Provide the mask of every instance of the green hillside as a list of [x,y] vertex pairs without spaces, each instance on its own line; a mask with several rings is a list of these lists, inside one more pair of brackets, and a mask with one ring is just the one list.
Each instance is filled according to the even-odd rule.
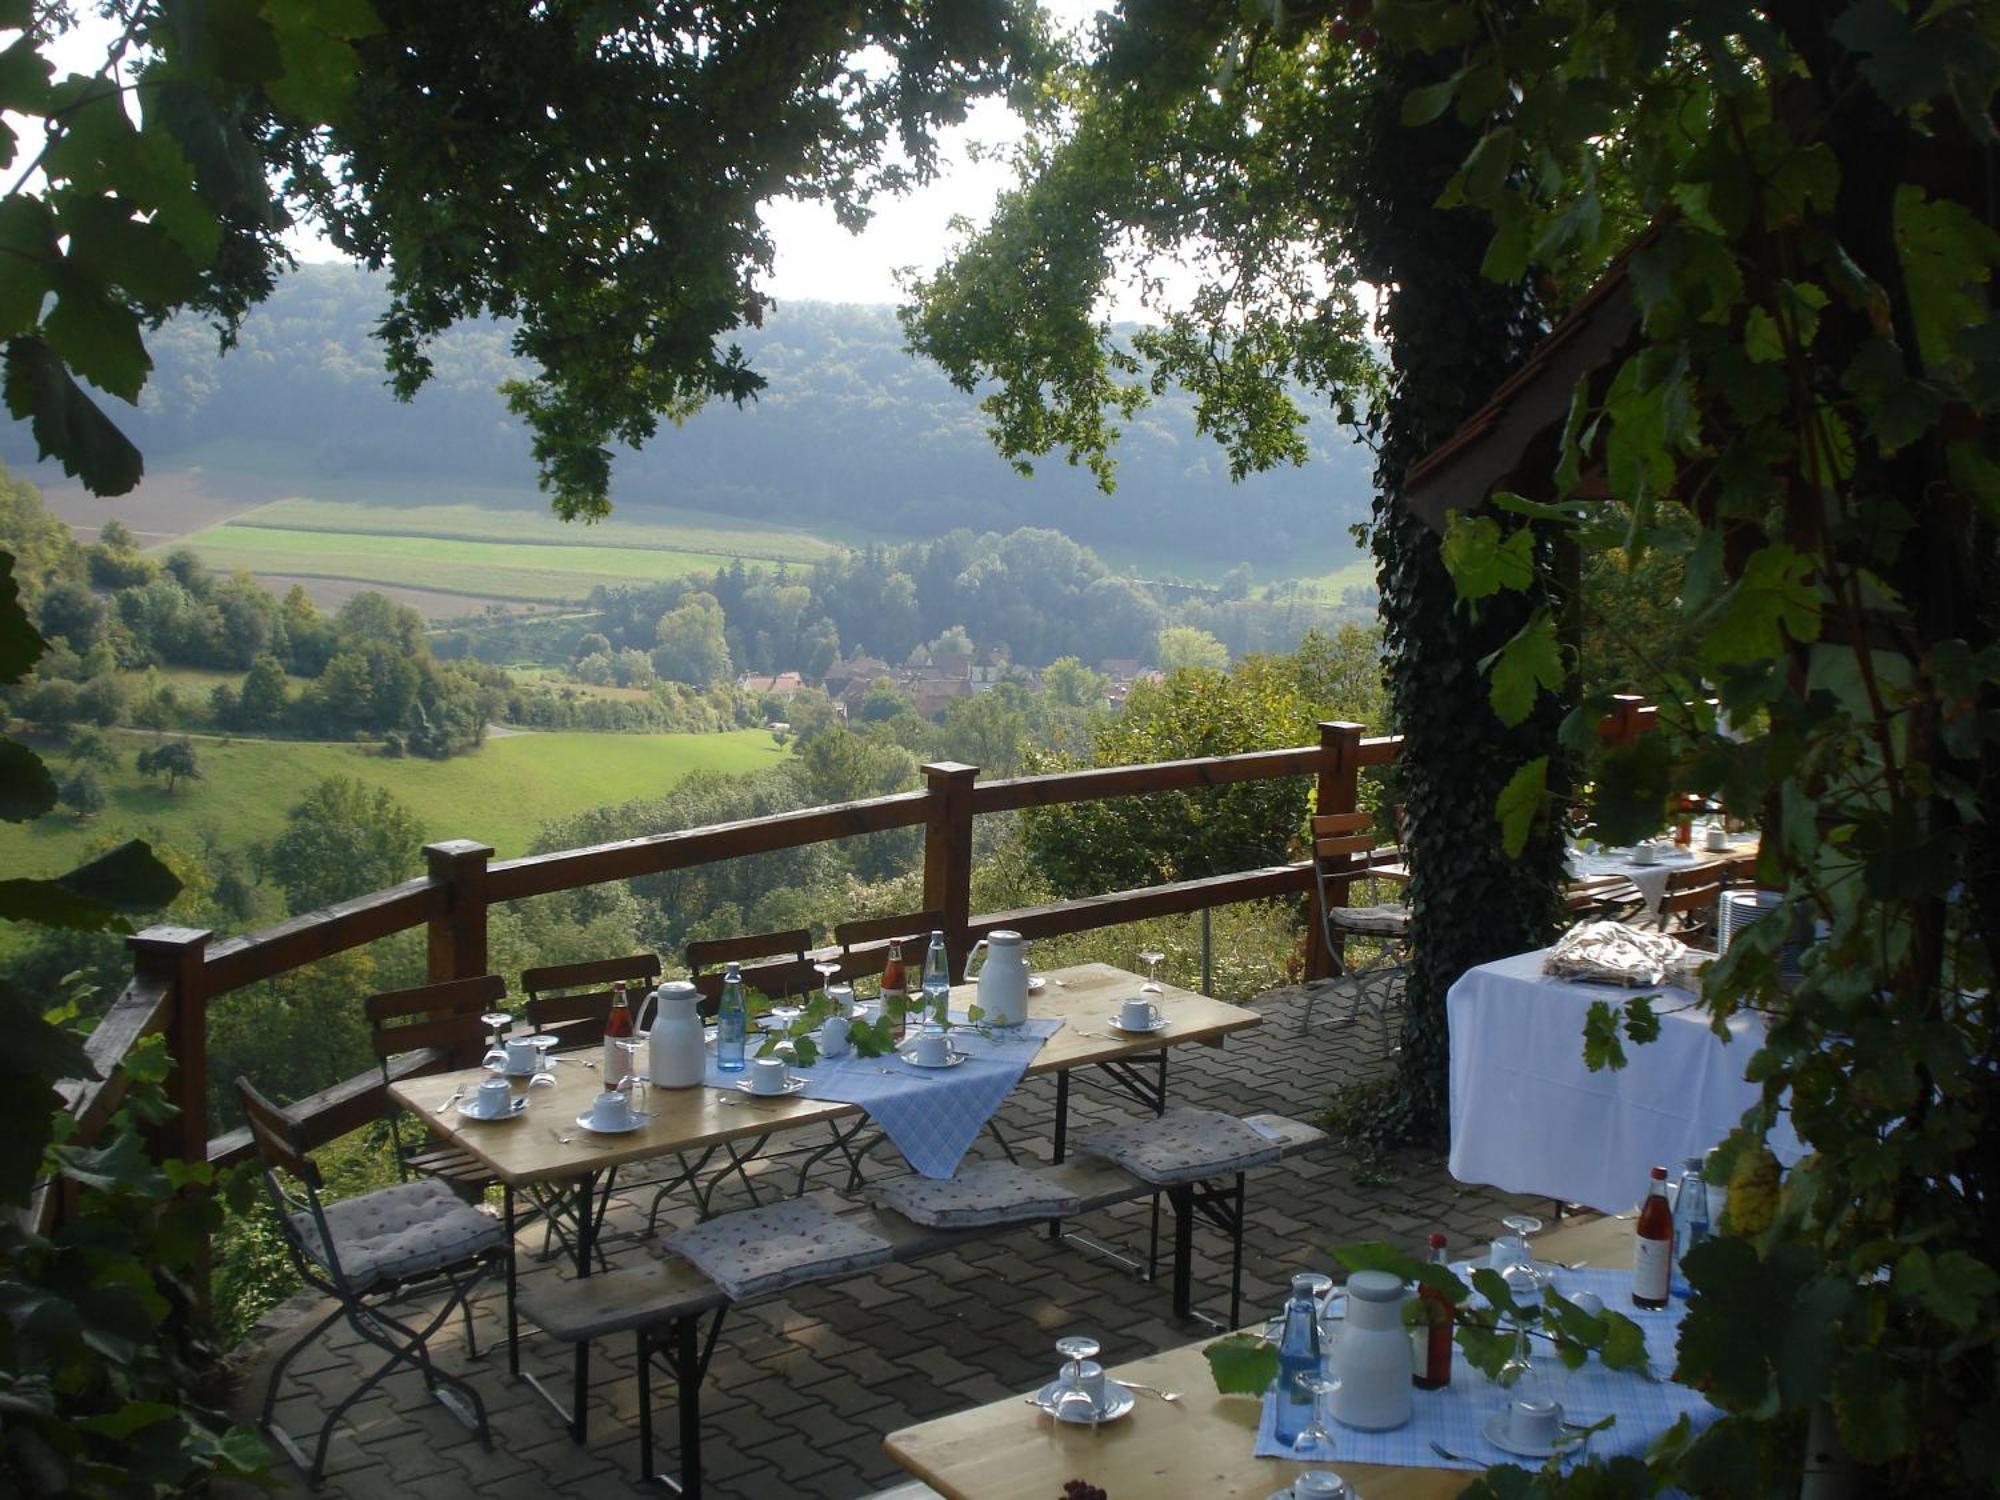
[[381,758],[371,747],[259,740],[195,741],[205,779],[172,795],[131,769],[134,755],[151,737],[116,730],[110,736],[124,757],[124,767],[101,776],[110,803],[102,813],[81,827],[64,811],[25,825],[0,825],[0,867],[17,876],[51,875],[75,863],[90,847],[115,836],[144,835],[150,830],[191,847],[205,831],[229,848],[271,838],[282,829],[286,813],[318,780],[337,773],[387,788],[417,815],[430,838],[471,837],[491,842],[501,858],[523,854],[543,822],[589,808],[663,793],[694,770],[747,771],[773,764],[785,754],[765,731],[715,734],[635,735],[568,733],[518,734],[490,741],[477,753],[444,761]]

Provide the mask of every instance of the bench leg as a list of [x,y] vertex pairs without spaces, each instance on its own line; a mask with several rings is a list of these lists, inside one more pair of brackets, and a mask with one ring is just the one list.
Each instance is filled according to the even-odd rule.
[[1168,1193],[1175,1217],[1172,1284],[1173,1312],[1178,1318],[1191,1316],[1192,1235],[1194,1214],[1193,1189],[1186,1184],[1169,1188]]
[[[660,1483],[690,1500],[698,1500],[702,1488],[701,1459],[700,1392],[727,1312],[727,1307],[718,1309],[705,1340],[699,1340],[699,1316],[674,1319],[660,1343],[645,1327],[637,1330],[640,1469],[641,1483]],[[680,1449],[679,1478],[659,1472],[655,1454],[651,1373],[654,1354],[666,1352],[675,1382]]]

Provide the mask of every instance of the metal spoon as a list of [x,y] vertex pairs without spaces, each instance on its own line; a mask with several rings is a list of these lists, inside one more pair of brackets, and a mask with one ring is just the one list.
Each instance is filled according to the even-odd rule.
[[1127,1380],[1119,1380],[1114,1383],[1121,1385],[1126,1389],[1150,1394],[1170,1404],[1180,1402],[1183,1398],[1183,1393],[1163,1390],[1156,1387]]
[[442,1114],[458,1101],[466,1091],[466,1085],[462,1084],[457,1087],[453,1093],[433,1111],[437,1114]]

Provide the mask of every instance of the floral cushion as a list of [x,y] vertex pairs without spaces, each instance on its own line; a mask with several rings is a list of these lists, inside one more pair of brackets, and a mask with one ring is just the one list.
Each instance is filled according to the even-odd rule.
[[[323,1211],[343,1276],[354,1290],[363,1291],[381,1281],[408,1281],[504,1245],[505,1232],[500,1220],[463,1202],[444,1183],[426,1179],[380,1189],[324,1205]],[[306,1257],[332,1271],[317,1225],[308,1212],[290,1214],[291,1226]]]
[[1180,1107],[1164,1115],[1086,1134],[1076,1142],[1079,1152],[1109,1160],[1144,1181],[1156,1185],[1170,1185],[1241,1171],[1277,1160],[1282,1146],[1262,1135],[1239,1118],[1216,1111]]
[[950,1178],[929,1178],[913,1174],[892,1179],[870,1190],[870,1200],[920,1225],[939,1228],[975,1227],[1073,1215],[1080,1208],[1080,1197],[1036,1172],[1003,1160],[969,1162]]
[[837,1216],[812,1199],[796,1199],[729,1213],[666,1236],[665,1247],[683,1256],[735,1301],[810,1281],[827,1279],[887,1263],[892,1255],[891,1243]]

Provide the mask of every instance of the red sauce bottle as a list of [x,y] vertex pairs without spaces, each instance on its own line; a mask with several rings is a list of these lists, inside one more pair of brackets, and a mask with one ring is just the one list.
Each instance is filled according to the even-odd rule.
[[904,1010],[907,988],[907,978],[900,940],[893,940],[889,943],[888,954],[881,977],[880,990],[885,1015],[894,1017],[897,1024],[896,1033],[899,1038],[905,1035],[907,1030],[907,1018]]
[[[1420,1285],[1419,1295],[1426,1319],[1424,1356],[1421,1368],[1413,1372],[1413,1384],[1420,1389],[1432,1390],[1448,1387],[1451,1376],[1455,1307],[1443,1293],[1426,1285]],[[1428,1238],[1430,1262],[1441,1266],[1448,1264],[1446,1235],[1434,1231]]]

